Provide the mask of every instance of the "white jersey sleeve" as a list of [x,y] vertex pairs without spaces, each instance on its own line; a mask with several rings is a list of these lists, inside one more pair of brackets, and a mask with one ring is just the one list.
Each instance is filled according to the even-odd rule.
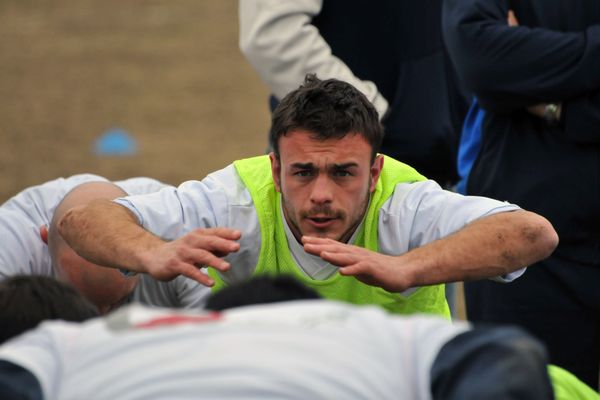
[[[105,178],[91,174],[82,174],[64,178],[60,178],[24,190],[0,206],[0,236],[2,243],[0,247],[0,279],[20,274],[56,276],[47,246],[41,239],[39,231],[40,226],[50,224],[55,210],[66,194],[78,185],[90,182],[108,182]],[[198,308],[203,306],[211,290],[182,276],[170,282],[158,282],[149,277],[142,277],[133,294],[133,300],[154,306]],[[135,195],[154,192],[170,186],[151,178],[137,177],[113,182],[129,194]]]
[[8,200],[0,206],[0,240],[2,244],[0,248],[0,279],[19,274],[54,275],[49,254],[46,245],[41,239],[39,229],[42,225],[49,225],[55,209],[65,195],[71,190],[82,183],[94,181],[107,181],[102,177],[90,174],[82,174],[64,178],[60,178],[38,185],[27,188]]
[[60,323],[52,322],[43,323],[37,328],[14,338],[0,346],[0,359],[5,360],[22,367],[32,373],[38,381],[42,389],[44,399],[56,399],[65,373],[65,364],[69,362],[69,355],[71,351],[71,346],[76,343],[81,328],[79,324],[60,321]]
[[[447,236],[461,229],[466,225],[480,218],[502,212],[509,212],[521,209],[516,205],[488,198],[473,196],[464,196],[450,191],[444,190],[434,181],[429,180],[415,183],[402,183],[397,185],[393,194],[383,206],[379,214],[379,248],[382,253],[392,255],[399,255]],[[525,267],[509,274],[492,279],[504,282],[514,280],[525,272]]]
[[164,240],[173,240],[199,228],[227,227],[237,229],[242,232],[239,251],[228,255],[224,258],[232,265],[231,269],[222,275],[226,282],[238,281],[248,278],[256,267],[261,246],[261,232],[257,214],[249,192],[242,182],[232,164],[225,168],[210,174],[201,181],[188,181],[175,188],[166,188],[155,193],[118,199],[114,201],[128,208],[135,216],[143,227]]
[[323,0],[239,0],[240,41],[241,50],[266,84],[277,98],[281,99],[289,92],[297,88],[304,80],[305,75],[310,72],[316,73],[321,79],[336,78],[350,83],[364,94],[374,105],[380,116],[384,115],[388,107],[388,101],[381,95],[374,82],[359,79],[342,60],[334,56],[330,47],[311,22],[313,17],[321,11]]
[[154,179],[145,177],[135,177],[124,180],[113,182],[118,186],[122,188],[128,195],[134,195],[150,193],[156,192],[166,187],[171,186],[164,183]]
[[210,288],[183,276],[179,276],[168,282],[157,281],[148,275],[142,274],[138,283],[133,293],[132,301],[155,307],[163,307],[197,309],[201,309],[205,306],[207,299],[211,292]]
[[[199,309],[203,308],[207,299],[211,292],[210,288],[204,286],[184,276],[180,276],[168,282],[164,282],[158,281],[147,275],[141,275],[138,283],[134,291],[132,300],[149,306],[160,307]],[[175,188],[154,179],[142,177],[138,177],[116,182],[114,183],[118,185],[131,196],[144,195],[157,192],[166,188],[166,193],[171,193]]]

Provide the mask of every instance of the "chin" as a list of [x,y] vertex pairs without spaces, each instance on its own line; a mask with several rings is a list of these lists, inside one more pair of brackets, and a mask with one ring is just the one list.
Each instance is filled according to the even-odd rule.
[[334,240],[339,241],[340,237],[340,235],[336,233],[330,232],[312,232],[307,235],[309,236],[318,237],[316,238],[330,239]]

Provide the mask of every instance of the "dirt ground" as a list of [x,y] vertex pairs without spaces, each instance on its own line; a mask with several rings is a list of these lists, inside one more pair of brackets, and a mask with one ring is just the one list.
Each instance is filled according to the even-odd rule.
[[[237,40],[238,31],[237,0],[156,0],[124,2],[113,0],[56,0],[49,2],[30,0],[3,0],[0,4],[0,203],[25,187],[59,177],[85,172],[97,173],[113,180],[135,176],[149,176],[174,184],[190,179],[197,179],[237,158],[260,154],[266,149],[268,123],[267,90],[239,51]],[[124,130],[138,142],[138,152],[132,156],[99,156],[93,153],[94,140],[113,127]]]

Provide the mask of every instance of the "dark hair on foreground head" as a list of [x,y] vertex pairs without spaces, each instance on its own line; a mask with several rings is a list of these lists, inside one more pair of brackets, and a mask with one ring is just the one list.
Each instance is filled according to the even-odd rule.
[[283,275],[275,276],[270,276],[264,275],[248,279],[250,280],[241,283],[228,286],[213,294],[207,300],[206,308],[210,310],[219,311],[231,308],[248,305],[307,299],[320,299],[321,297],[317,292],[312,289],[305,286],[290,276]]
[[42,321],[52,319],[60,319],[70,321],[82,321],[99,315],[97,308],[76,291],[73,287],[50,277],[42,276],[15,276],[0,282],[0,344],[9,339],[37,326]]
[[279,158],[279,151],[278,142],[281,137],[292,131],[300,129],[314,134],[313,138],[318,140],[339,139],[349,134],[357,134],[365,138],[372,148],[371,158],[373,161],[380,148],[383,137],[383,128],[379,120],[378,113],[372,104],[363,94],[350,84],[336,79],[319,80],[315,74],[308,74],[300,87],[286,95],[272,113],[272,123],[269,141],[277,158]]

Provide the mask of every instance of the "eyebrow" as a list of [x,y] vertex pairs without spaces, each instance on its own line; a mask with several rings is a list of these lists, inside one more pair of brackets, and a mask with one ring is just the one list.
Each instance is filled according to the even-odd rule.
[[290,167],[297,169],[313,169],[315,168],[313,163],[294,163],[290,165],[292,166]]
[[[346,169],[359,166],[356,162],[346,162],[348,163],[337,164],[333,164],[331,165],[331,169],[335,169],[337,170],[342,169]],[[316,169],[315,165],[312,163],[295,163],[291,164],[292,169],[293,168],[300,169]]]

